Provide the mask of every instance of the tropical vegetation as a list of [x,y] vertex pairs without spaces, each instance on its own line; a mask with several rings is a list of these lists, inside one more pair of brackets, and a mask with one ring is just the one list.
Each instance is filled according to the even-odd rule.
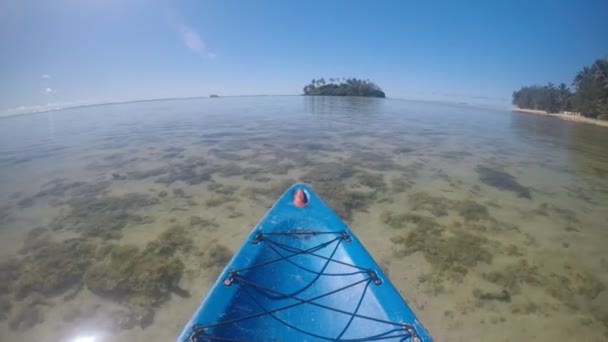
[[525,86],[513,92],[512,103],[518,107],[524,109],[542,110],[550,113],[561,112],[578,112],[587,117],[604,119],[608,119],[608,59],[598,59],[592,65],[583,67],[576,75],[572,83],[573,91],[564,83],[557,86],[551,83],[543,86],[537,85]]
[[323,77],[319,79],[313,79],[310,84],[306,85],[303,89],[304,95],[314,95],[337,96],[354,96],[377,97],[384,98],[385,94],[380,87],[369,80],[365,80],[354,78],[329,78],[327,82]]

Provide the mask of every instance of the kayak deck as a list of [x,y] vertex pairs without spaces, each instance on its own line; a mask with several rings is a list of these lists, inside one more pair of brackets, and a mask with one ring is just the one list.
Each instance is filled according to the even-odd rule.
[[381,340],[404,341],[432,341],[411,310],[373,259],[350,230],[327,205],[304,184],[295,184],[287,190],[256,226],[221,274],[205,299],[179,337],[177,341],[368,341]]

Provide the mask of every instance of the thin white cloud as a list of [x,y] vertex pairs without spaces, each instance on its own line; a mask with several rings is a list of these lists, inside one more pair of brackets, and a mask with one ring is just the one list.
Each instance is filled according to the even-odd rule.
[[185,45],[187,47],[194,52],[201,55],[205,52],[206,47],[199,34],[193,29],[187,26],[182,25],[179,30],[180,37]]
[[188,25],[181,14],[174,10],[167,10],[167,14],[170,24],[177,33],[180,39],[185,46],[194,53],[202,57],[209,59],[215,59],[217,55],[212,51],[209,50],[201,36],[192,26]]
[[46,87],[44,91],[46,94],[54,93],[55,92],[52,88],[48,87]]
[[50,79],[51,77],[51,76],[47,74],[43,74],[42,76],[41,74],[41,78],[46,79]]

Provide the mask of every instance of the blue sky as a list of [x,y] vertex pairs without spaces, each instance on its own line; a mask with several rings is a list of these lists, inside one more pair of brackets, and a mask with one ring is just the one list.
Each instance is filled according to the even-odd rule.
[[381,86],[389,97],[488,103],[507,106],[513,90],[524,84],[552,82],[569,84],[580,67],[608,54],[608,1],[510,1],[506,0],[486,1],[329,1],[252,1],[58,0],[52,1],[4,0],[0,7],[0,112],[22,107],[188,96],[260,94],[300,94],[302,86],[313,78],[352,76],[371,79]]

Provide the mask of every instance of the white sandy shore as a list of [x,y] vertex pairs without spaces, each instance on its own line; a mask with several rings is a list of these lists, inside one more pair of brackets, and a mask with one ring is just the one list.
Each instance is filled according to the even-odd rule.
[[514,108],[513,111],[525,113],[537,114],[544,115],[561,119],[575,122],[591,124],[599,126],[608,127],[608,121],[606,121],[579,116],[572,115],[559,113],[547,113],[546,111],[540,110],[524,109],[518,108]]

